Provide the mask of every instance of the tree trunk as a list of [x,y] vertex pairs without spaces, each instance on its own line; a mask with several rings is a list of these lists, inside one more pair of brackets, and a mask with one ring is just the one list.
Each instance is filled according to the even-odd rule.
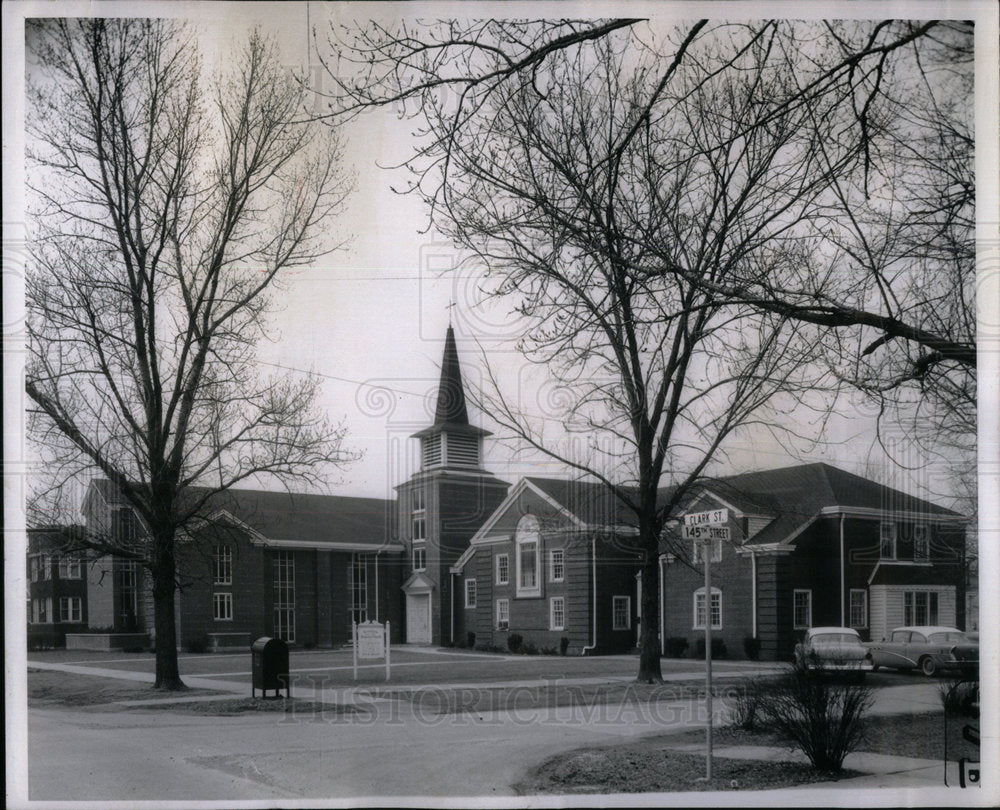
[[647,547],[641,572],[641,628],[639,650],[639,670],[636,681],[646,683],[663,683],[660,660],[659,633],[659,578],[658,543],[654,542],[655,551],[650,552]]
[[152,569],[154,605],[155,649],[155,689],[178,690],[187,688],[180,678],[179,671],[176,640],[175,605],[175,583],[176,563],[174,555],[174,533],[172,529],[155,533],[154,561]]

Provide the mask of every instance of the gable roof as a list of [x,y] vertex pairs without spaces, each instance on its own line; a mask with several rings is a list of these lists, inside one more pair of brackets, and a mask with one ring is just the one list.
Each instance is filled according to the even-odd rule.
[[[202,534],[213,523],[220,524],[232,517],[255,541],[270,545],[306,548],[311,547],[366,551],[384,550],[401,551],[403,546],[394,539],[394,501],[382,499],[244,489],[231,489],[210,496],[201,513],[203,520],[199,527],[192,527],[189,533]],[[124,503],[113,484],[105,478],[94,481],[108,503]],[[191,487],[187,492],[192,499],[204,496],[209,490],[203,487]]]

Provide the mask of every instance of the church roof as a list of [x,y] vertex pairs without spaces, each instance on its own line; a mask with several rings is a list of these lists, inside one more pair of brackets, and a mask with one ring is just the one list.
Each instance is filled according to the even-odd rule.
[[449,325],[447,329],[433,425],[413,435],[418,438],[436,432],[444,430],[457,433],[469,433],[477,435],[489,435],[487,431],[472,425],[469,422],[457,347],[453,328]]
[[[927,519],[962,519],[957,512],[822,462],[818,462],[706,480],[692,489],[684,503],[698,502],[704,495],[715,495],[740,514],[773,519],[754,538],[755,543],[788,541],[800,527],[823,514],[840,511],[890,515],[908,514],[923,515]],[[529,481],[585,525],[635,526],[635,514],[613,495],[609,488],[597,482],[529,477]],[[661,502],[667,500],[671,490],[660,489]]]

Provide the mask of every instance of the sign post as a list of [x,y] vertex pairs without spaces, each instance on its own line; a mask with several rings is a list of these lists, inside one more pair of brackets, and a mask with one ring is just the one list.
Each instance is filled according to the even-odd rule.
[[358,660],[384,659],[386,681],[390,680],[390,624],[388,620],[384,625],[375,621],[367,621],[358,626],[357,622],[352,623],[353,633],[353,676],[356,681],[358,677]]
[[712,778],[713,750],[713,707],[712,684],[712,625],[711,568],[712,547],[715,541],[730,540],[730,528],[724,524],[728,522],[728,509],[719,509],[705,512],[684,515],[684,537],[701,544],[704,564],[704,618],[706,701],[706,780],[710,782]]

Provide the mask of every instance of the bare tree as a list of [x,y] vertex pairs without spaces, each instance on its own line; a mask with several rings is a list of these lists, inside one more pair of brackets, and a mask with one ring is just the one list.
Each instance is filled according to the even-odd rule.
[[82,473],[107,477],[138,515],[145,537],[133,544],[115,532],[87,540],[98,549],[139,561],[150,571],[155,609],[156,687],[183,688],[177,664],[174,607],[178,539],[211,496],[258,475],[313,484],[350,456],[341,449],[344,432],[316,410],[317,380],[259,376],[254,365],[256,343],[266,336],[266,316],[285,272],[333,249],[319,228],[341,205],[349,188],[338,168],[339,148],[333,131],[298,122],[302,108],[301,86],[279,65],[272,45],[255,32],[215,85],[207,84],[193,36],[184,27],[165,20],[98,19],[29,21],[30,84],[28,132],[34,202],[32,263],[27,290],[29,349],[26,389],[35,406],[29,429],[49,464],[56,486]]
[[[888,253],[868,256],[847,242],[853,233],[868,241],[888,214],[857,217],[857,194],[903,180],[884,153],[892,136],[888,118],[905,97],[893,95],[893,61],[918,52],[938,23],[833,25],[768,22],[746,25],[696,23],[664,33],[629,20],[606,22],[445,22],[391,31],[378,25],[348,32],[330,45],[342,62],[329,64],[336,84],[334,114],[349,115],[390,102],[423,124],[410,162],[411,190],[425,199],[437,228],[482,259],[495,281],[494,294],[511,296],[532,324],[521,349],[575,391],[568,419],[605,437],[601,453],[582,460],[567,453],[495,387],[486,407],[514,436],[604,481],[635,515],[644,563],[639,679],[659,679],[656,560],[664,523],[737,431],[755,423],[788,429],[781,413],[805,403],[823,412],[830,402],[813,393],[824,382],[865,384],[858,361],[895,339],[943,369],[975,369],[973,343],[938,322],[916,317],[912,298],[920,289],[888,271]],[[826,360],[834,373],[832,382],[816,363],[831,331],[842,341]],[[344,60],[361,66],[359,78],[347,77]],[[675,485],[665,499],[660,486],[668,480]]]

